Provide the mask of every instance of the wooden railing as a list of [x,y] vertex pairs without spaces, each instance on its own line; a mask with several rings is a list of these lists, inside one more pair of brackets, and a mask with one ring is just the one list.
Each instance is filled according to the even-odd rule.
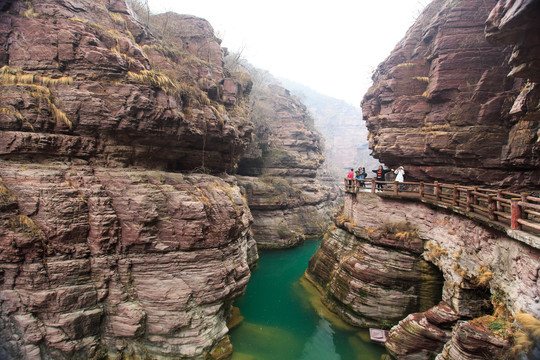
[[536,235],[540,234],[540,198],[532,196],[528,193],[515,193],[500,189],[495,190],[478,187],[472,187],[455,184],[412,182],[378,181],[374,178],[361,180],[357,179],[345,179],[345,192],[354,193],[363,191],[390,196],[412,198],[442,206],[467,215],[478,215],[490,221],[499,223],[514,230],[521,230]]

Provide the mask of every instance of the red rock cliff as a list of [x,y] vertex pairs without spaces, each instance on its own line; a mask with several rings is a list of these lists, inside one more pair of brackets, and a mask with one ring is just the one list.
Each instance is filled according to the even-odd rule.
[[79,0],[74,2],[37,1],[33,2],[15,1],[2,15],[0,60],[2,92],[0,122],[3,131],[0,140],[0,155],[17,154],[75,157],[106,165],[140,165],[157,169],[190,170],[198,167],[214,172],[229,170],[250,140],[252,127],[241,111],[234,116],[224,108],[233,106],[237,97],[243,94],[241,86],[223,75],[223,55],[209,24],[202,19],[170,14],[171,23],[177,22],[176,31],[197,31],[193,37],[203,37],[209,48],[204,59],[198,58],[200,47],[172,32],[174,47],[156,40],[130,16],[123,1],[112,1],[109,7],[90,1]]
[[233,300],[244,292],[257,251],[250,233],[252,217],[234,177],[173,173],[165,170],[192,170],[216,174],[234,168],[241,153],[250,141],[252,127],[239,103],[248,89],[224,75],[222,50],[208,23],[203,19],[167,14],[176,31],[160,42],[132,17],[124,1],[58,0],[22,1],[3,3],[0,20],[0,359],[98,358],[147,356],[154,358],[211,358],[231,351],[226,323]]
[[251,115],[255,126],[253,142],[239,164],[239,182],[246,190],[247,199],[254,218],[253,231],[259,248],[280,248],[296,246],[302,244],[305,237],[320,237],[329,225],[337,192],[332,185],[326,184],[317,177],[318,171],[324,161],[322,139],[314,128],[313,120],[304,105],[286,89],[275,84],[265,85],[261,84],[254,87],[252,99],[253,103]]
[[[538,96],[531,93],[532,84],[506,75],[510,72],[511,47],[501,45],[493,45],[487,42],[484,33],[484,24],[495,5],[495,0],[484,1],[470,0],[457,1],[435,0],[425,10],[386,60],[380,64],[373,78],[374,84],[362,101],[363,112],[370,134],[370,145],[375,156],[388,166],[405,165],[409,178],[519,187],[537,187],[540,174],[538,131]],[[489,27],[493,42],[503,43],[508,36],[496,35],[496,22]],[[512,56],[513,64],[527,57],[522,50],[519,56]]]

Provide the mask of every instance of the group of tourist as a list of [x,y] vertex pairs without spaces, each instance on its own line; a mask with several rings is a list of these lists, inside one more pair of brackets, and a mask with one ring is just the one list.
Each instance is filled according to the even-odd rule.
[[[402,183],[404,182],[405,171],[403,166],[400,166],[396,169],[384,169],[381,164],[376,170],[371,170],[376,174],[375,181],[385,181],[386,175],[389,172],[394,172],[395,176],[395,181]],[[349,185],[352,185],[352,179],[359,179],[359,187],[365,187],[365,183],[364,181],[367,177],[366,171],[364,167],[360,167],[355,171],[352,167],[347,176],[348,182],[349,180]],[[383,183],[377,183],[377,189],[383,189]],[[398,189],[403,190],[403,184],[400,184]]]

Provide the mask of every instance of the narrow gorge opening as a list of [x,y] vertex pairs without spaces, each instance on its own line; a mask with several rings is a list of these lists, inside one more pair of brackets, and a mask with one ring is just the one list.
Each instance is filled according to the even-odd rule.
[[286,360],[317,360],[350,359],[379,360],[386,352],[383,346],[370,342],[368,330],[354,327],[348,325],[327,309],[320,301],[320,294],[303,275],[309,260],[319,247],[321,240],[309,240],[303,245],[294,249],[265,251],[260,253],[258,268],[253,272],[245,295],[235,302],[245,320],[230,331],[231,339],[234,349],[232,360],[248,359],[267,360],[277,359]]

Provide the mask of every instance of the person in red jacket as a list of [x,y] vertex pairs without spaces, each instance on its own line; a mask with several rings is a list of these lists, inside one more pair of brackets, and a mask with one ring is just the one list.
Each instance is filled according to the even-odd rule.
[[352,181],[354,178],[354,169],[351,168],[347,176],[348,181],[348,185],[351,189],[352,185]]

